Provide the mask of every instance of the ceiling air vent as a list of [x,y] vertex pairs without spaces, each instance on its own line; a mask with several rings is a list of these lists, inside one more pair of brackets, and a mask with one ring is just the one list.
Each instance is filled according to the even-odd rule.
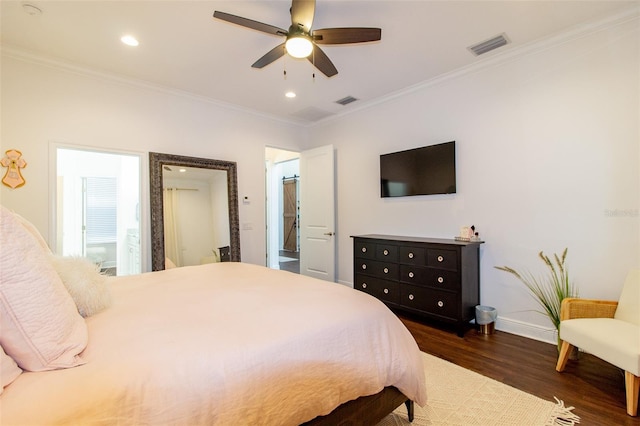
[[354,96],[348,96],[336,101],[336,103],[337,103],[344,106],[348,104],[358,100],[359,99],[352,97]]
[[478,56],[503,46],[510,42],[504,33],[485,41],[469,47],[468,48],[474,55]]

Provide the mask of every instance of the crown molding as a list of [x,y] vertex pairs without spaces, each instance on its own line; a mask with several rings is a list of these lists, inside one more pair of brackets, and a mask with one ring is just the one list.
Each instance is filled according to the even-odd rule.
[[640,2],[634,2],[632,7],[613,15],[584,24],[577,25],[554,35],[530,42],[479,60],[474,63],[424,81],[389,94],[364,103],[354,107],[348,111],[311,123],[309,127],[327,123],[362,110],[386,103],[401,97],[475,73],[520,59],[581,38],[637,20],[640,29]]
[[252,115],[261,118],[289,125],[308,128],[338,120],[346,116],[449,81],[522,58],[596,33],[640,19],[640,2],[630,2],[631,6],[622,12],[585,24],[575,26],[558,34],[538,40],[483,58],[472,64],[441,75],[353,107],[347,111],[324,118],[315,122],[305,120],[287,119],[193,93],[130,77],[101,71],[49,56],[0,43],[0,54],[7,57],[68,72],[139,88],[150,90],[214,105],[220,108]]
[[6,44],[0,44],[0,54],[6,57],[37,65],[98,79],[127,86],[134,87],[180,97],[216,106],[223,109],[239,112],[290,125],[306,127],[306,121],[287,120],[281,117],[265,113],[190,92],[114,73],[105,72],[68,61]]

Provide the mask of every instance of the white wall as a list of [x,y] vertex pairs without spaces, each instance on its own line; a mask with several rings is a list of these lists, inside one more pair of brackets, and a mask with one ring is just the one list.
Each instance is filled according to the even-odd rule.
[[[0,202],[32,221],[45,237],[49,237],[50,203],[46,195],[49,190],[49,166],[48,153],[50,142],[55,142],[146,153],[150,151],[234,161],[238,164],[239,197],[249,196],[253,203],[239,205],[240,215],[242,260],[258,264],[265,264],[264,205],[264,152],[266,144],[297,150],[301,132],[298,126],[237,110],[226,108],[211,102],[83,72],[75,72],[73,68],[61,68],[56,64],[43,63],[3,51],[1,66],[1,126],[0,153],[12,148],[20,150],[28,164],[23,173],[27,183],[24,187],[13,190],[0,184]],[[148,172],[145,166],[142,192],[145,196],[141,216],[148,219]],[[150,269],[150,252],[143,253],[148,262],[146,270]],[[143,228],[149,236],[148,220]]]
[[[251,263],[265,264],[264,173],[265,145],[295,150],[332,143],[337,151],[338,279],[345,284],[353,283],[351,235],[366,233],[452,237],[462,225],[475,224],[485,242],[481,250],[482,303],[496,307],[500,315],[498,328],[551,341],[553,336],[540,330],[551,327],[545,317],[526,311],[537,308],[521,285],[493,267],[500,264],[541,270],[536,252],[554,253],[569,247],[568,265],[583,297],[617,298],[627,269],[640,266],[639,194],[640,190],[639,24],[637,19],[602,31],[532,48],[526,55],[514,56],[434,81],[380,104],[316,125],[302,132],[300,128],[204,101],[35,63],[3,53],[1,67],[1,152],[13,148],[21,150],[29,166],[23,171],[28,184],[16,190],[0,188],[0,202],[31,220],[46,237],[48,233],[48,141],[143,152],[152,151],[238,161],[239,198],[250,197],[250,204],[240,203],[242,259]],[[378,160],[380,153],[457,140],[458,194],[382,200],[379,196]],[[148,180],[144,175],[142,218],[148,217]],[[300,134],[308,133],[309,143],[299,147]]]
[[[503,265],[540,271],[545,267],[536,256],[541,249],[550,254],[569,248],[567,264],[582,296],[617,299],[628,269],[640,266],[639,188],[640,23],[636,20],[571,39],[531,47],[527,54],[514,56],[431,82],[404,95],[311,128],[310,147],[332,143],[337,151],[338,278],[343,284],[353,283],[352,235],[370,233],[453,238],[462,225],[475,225],[486,242],[481,249],[481,303],[496,307],[500,316],[497,327],[553,342],[553,334],[541,330],[552,327],[546,317],[527,310],[538,309],[522,285],[493,266]],[[453,140],[457,141],[457,194],[383,199],[379,195],[379,154]]]

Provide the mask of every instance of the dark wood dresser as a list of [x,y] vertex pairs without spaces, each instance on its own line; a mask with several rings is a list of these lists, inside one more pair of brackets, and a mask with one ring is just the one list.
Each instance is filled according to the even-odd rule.
[[367,293],[381,300],[391,308],[406,311],[431,319],[455,325],[459,336],[463,336],[470,320],[475,317],[475,306],[480,303],[480,291],[479,250],[481,242],[465,242],[456,240],[372,234],[353,236],[354,242],[354,288]]

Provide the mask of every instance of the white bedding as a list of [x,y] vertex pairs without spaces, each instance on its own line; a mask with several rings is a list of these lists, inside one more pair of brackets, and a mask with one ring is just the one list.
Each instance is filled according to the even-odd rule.
[[242,263],[216,263],[112,279],[113,307],[87,319],[89,342],[81,357],[87,364],[74,368],[43,372],[26,372],[6,388],[0,398],[0,424],[5,425],[83,424],[188,425],[296,425],[330,412],[340,404],[358,397],[376,393],[386,386],[394,386],[421,406],[426,403],[425,385],[420,351],[407,329],[382,303],[370,296],[338,284],[328,283],[295,274]]

